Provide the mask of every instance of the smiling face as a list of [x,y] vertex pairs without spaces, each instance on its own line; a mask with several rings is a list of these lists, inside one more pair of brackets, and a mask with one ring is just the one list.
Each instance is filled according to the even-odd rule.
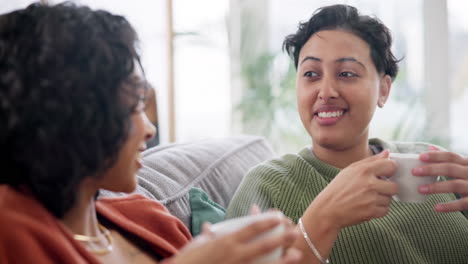
[[302,48],[299,55],[296,83],[299,113],[304,126],[313,139],[314,148],[318,147],[335,150],[345,150],[360,144],[367,144],[368,136],[368,127],[377,105],[383,106],[388,96],[391,86],[391,80],[389,76],[378,73],[370,55],[370,49],[367,43],[352,33],[340,30],[326,30],[315,33]]
[[154,136],[155,132],[155,128],[148,119],[144,111],[144,103],[143,106],[138,106],[137,112],[133,113],[131,117],[131,127],[130,132],[126,141],[123,145],[120,151],[114,166],[109,169],[105,174],[102,188],[113,191],[124,192],[130,192],[134,191],[137,185],[137,181],[136,172],[143,167],[140,153],[146,149],[146,142]]
[[133,192],[137,185],[137,181],[136,172],[142,168],[142,161],[140,155],[140,153],[146,149],[146,142],[155,136],[156,130],[154,126],[147,117],[144,110],[145,108],[143,90],[141,90],[142,95],[134,111],[131,115],[130,122],[130,130],[127,137],[120,150],[116,161],[113,166],[106,171],[104,176],[102,179],[100,188],[102,188],[113,191],[124,192]]

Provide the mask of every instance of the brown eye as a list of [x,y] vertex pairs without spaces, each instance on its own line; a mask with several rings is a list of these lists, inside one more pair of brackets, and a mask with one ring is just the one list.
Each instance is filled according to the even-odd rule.
[[308,71],[304,73],[303,76],[306,77],[316,77],[319,75],[315,72],[311,71]]
[[357,77],[359,75],[354,74],[356,73],[348,72],[342,72],[338,75],[341,77],[349,78],[353,77]]
[[144,95],[140,95],[139,99],[138,100],[137,104],[135,108],[136,112],[140,112],[145,110],[146,104],[145,105],[146,97]]

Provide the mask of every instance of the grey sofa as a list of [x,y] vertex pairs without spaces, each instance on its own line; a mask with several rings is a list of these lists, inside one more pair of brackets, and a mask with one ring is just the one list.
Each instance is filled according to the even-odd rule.
[[[226,209],[242,178],[248,170],[257,164],[276,156],[269,143],[263,137],[244,135],[231,137],[200,140],[187,143],[177,143],[154,147],[147,150],[143,153],[143,167],[137,174],[139,182],[136,192],[144,195],[151,199],[157,200],[166,206],[171,213],[179,218],[190,230],[191,226],[191,212],[189,198],[189,192],[192,187],[198,187],[207,193],[212,200]],[[120,196],[126,194],[109,192],[103,190],[100,195],[109,196]]]

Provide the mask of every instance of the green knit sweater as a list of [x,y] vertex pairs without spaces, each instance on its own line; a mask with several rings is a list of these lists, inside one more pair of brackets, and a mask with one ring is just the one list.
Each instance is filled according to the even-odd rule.
[[[461,213],[437,213],[433,208],[436,203],[447,202],[456,199],[453,194],[436,194],[430,195],[426,203],[405,203],[393,201],[391,205],[387,216],[342,229],[339,234],[329,258],[332,263],[432,263],[436,264],[457,263],[468,263],[468,219]],[[289,154],[277,159],[266,162],[254,168],[246,175],[229,205],[227,213],[228,218],[249,214],[247,213],[252,204],[258,204],[262,209],[275,208],[283,211],[285,215],[297,222],[311,202],[341,170],[315,158],[309,146],[300,151],[297,155]],[[420,153],[428,150],[428,145],[423,143],[391,143],[376,139],[370,139],[370,145],[379,146],[392,152],[410,153]]]

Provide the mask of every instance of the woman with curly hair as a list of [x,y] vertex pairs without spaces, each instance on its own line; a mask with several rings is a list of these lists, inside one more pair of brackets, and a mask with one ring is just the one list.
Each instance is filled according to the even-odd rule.
[[[138,195],[132,195],[121,198],[96,198],[99,188],[121,192],[132,192],[137,184],[135,173],[143,166],[138,154],[146,148],[145,142],[154,136],[155,130],[144,114],[146,87],[143,72],[135,45],[137,40],[136,32],[123,17],[70,4],[52,6],[34,5],[0,16],[0,165],[4,172],[0,176],[0,263],[155,263],[163,261],[173,263],[246,263],[280,246],[289,246],[297,235],[292,229],[267,241],[250,242],[251,238],[278,225],[280,220],[268,220],[256,223],[230,235],[217,238],[205,233],[201,239],[180,251],[191,239],[190,233],[180,221],[170,214],[161,204]],[[296,263],[298,255],[287,254],[277,263]]]

